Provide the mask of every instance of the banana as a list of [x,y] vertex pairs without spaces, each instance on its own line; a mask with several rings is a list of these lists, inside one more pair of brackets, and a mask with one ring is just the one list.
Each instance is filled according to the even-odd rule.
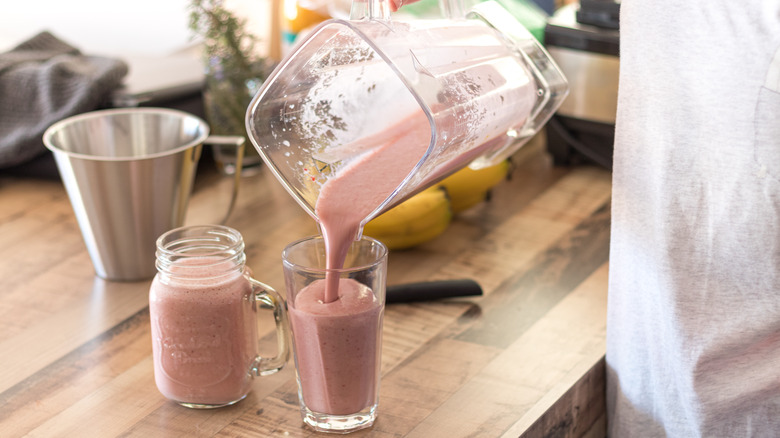
[[369,222],[365,225],[363,233],[381,241],[390,249],[396,250],[410,248],[431,240],[444,232],[449,225],[454,214],[467,209],[485,200],[490,189],[507,177],[510,169],[510,162],[506,160],[499,164],[478,170],[464,168],[446,178],[432,187],[414,196]]
[[412,197],[367,223],[364,228],[363,233],[382,242],[391,250],[397,250],[410,248],[431,240],[444,232],[451,222],[452,214],[448,197],[445,189],[438,187],[432,187]]
[[438,183],[438,186],[444,187],[449,195],[453,213],[458,213],[467,209],[485,200],[491,188],[507,178],[510,168],[510,164],[509,160],[505,160],[500,163],[492,166],[476,170],[467,167],[454,173]]
[[283,15],[282,19],[283,31],[296,35],[302,31],[329,18],[330,18],[325,11],[318,11],[302,7],[294,0],[283,0]]

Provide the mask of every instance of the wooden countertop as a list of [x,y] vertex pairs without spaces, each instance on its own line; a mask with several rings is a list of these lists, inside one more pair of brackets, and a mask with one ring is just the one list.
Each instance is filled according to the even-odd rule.
[[[389,305],[386,311],[378,419],[372,429],[351,434],[362,437],[451,437],[604,436],[604,364],[611,174],[591,166],[553,167],[538,138],[516,154],[511,179],[495,188],[491,200],[460,214],[443,236],[413,250],[390,253],[388,284],[436,279],[473,278],[483,286],[484,297]],[[130,283],[105,282],[95,275],[64,188],[59,182],[0,177],[0,435],[73,437],[160,436],[304,437],[318,435],[301,425],[292,361],[281,373],[255,380],[250,396],[233,407],[205,411],[189,410],[164,399],[154,385],[148,306],[149,281]],[[264,168],[259,174],[244,178],[236,209],[226,224],[241,231],[247,244],[247,262],[258,279],[283,289],[280,253],[287,242],[316,232],[314,224]],[[227,201],[230,180],[206,173],[198,178],[186,224],[214,223]],[[274,337],[270,314],[263,328],[265,351],[274,352]]]

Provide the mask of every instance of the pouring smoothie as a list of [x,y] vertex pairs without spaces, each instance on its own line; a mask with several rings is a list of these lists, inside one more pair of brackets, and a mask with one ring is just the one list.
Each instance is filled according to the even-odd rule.
[[[314,236],[292,243],[286,247],[282,254],[294,350],[302,416],[304,421],[318,431],[349,431],[371,426],[376,415],[381,356],[382,321],[384,312],[387,248],[379,242],[365,237],[350,243],[347,266],[337,271],[329,270],[323,257],[325,247],[322,237]],[[336,272],[338,298],[329,302],[323,301],[329,279],[325,276]]]
[[[328,269],[342,268],[348,247],[359,235],[365,220],[386,200],[391,197],[427,152],[431,142],[432,133],[430,123],[422,110],[418,109],[387,128],[366,138],[346,146],[347,149],[366,151],[325,182],[320,190],[315,206],[315,211],[326,246]],[[422,188],[427,187],[468,164],[503,141],[506,133],[500,132],[484,139],[481,145],[467,149],[440,164],[418,179],[416,183]],[[521,108],[517,116],[522,121],[530,113],[534,96],[533,86],[529,83],[514,93],[526,106],[515,104],[515,109]],[[324,303],[338,299],[338,280],[334,275],[328,282],[323,298]],[[456,116],[439,122],[445,126],[453,126],[459,122]]]
[[[370,288],[352,279],[340,277],[348,252],[360,233],[361,223],[390,196],[415,167],[429,146],[431,134],[430,125],[423,111],[414,113],[386,129],[364,140],[363,145],[350,145],[354,149],[366,149],[365,153],[343,168],[323,185],[315,207],[325,245],[326,261],[326,277],[311,283],[296,294],[289,310],[294,340],[298,376],[305,409],[328,415],[347,415],[356,413],[376,403],[380,366],[382,303]],[[492,145],[492,141],[486,141],[482,147],[470,150],[426,177],[431,182],[466,164]]]
[[327,182],[322,189],[316,205],[326,252],[326,277],[310,284],[297,293],[289,309],[294,340],[298,377],[305,408],[317,413],[343,416],[357,413],[376,404],[380,367],[380,351],[383,303],[369,287],[350,278],[341,278],[341,271],[348,253],[360,230],[360,224],[375,208],[391,194],[424,153],[430,138],[430,129],[424,114],[420,113],[365,141],[364,146],[371,146],[363,156],[344,168],[338,175]]
[[[423,112],[414,114],[366,140],[365,143],[376,143],[363,156],[348,165],[322,186],[315,208],[326,247],[327,263],[328,269],[339,269],[343,266],[347,251],[360,232],[361,222],[373,212],[384,200],[388,198],[410,172],[425,152],[430,140],[430,128]],[[327,303],[338,299],[338,277],[331,274],[322,299]]]
[[[273,374],[287,363],[289,355],[285,305],[274,289],[251,278],[245,262],[243,237],[236,229],[215,225],[193,225],[170,230],[157,239],[156,264],[158,271],[151,284],[149,294],[149,309],[156,385],[164,396],[189,408],[211,408],[229,405],[242,400],[251,389],[253,378]],[[257,322],[260,315],[257,310],[260,303],[273,307],[277,333],[277,357],[259,356]]]
[[[419,20],[391,23],[381,0],[369,2],[356,0],[350,20],[329,20],[311,31],[280,64],[251,103],[247,113],[247,127],[252,142],[268,166],[294,199],[318,222],[322,236],[319,250],[296,262],[288,260],[289,252],[304,241],[288,246],[283,254],[303,420],[318,430],[353,430],[373,423],[378,387],[385,280],[370,283],[353,271],[365,267],[354,260],[355,247],[370,240],[360,232],[366,222],[466,165],[488,166],[507,158],[539,130],[567,94],[565,79],[539,43],[497,3],[487,1],[473,7],[467,15],[438,20]],[[358,416],[369,418],[345,424]]]
[[295,344],[298,361],[298,373],[306,406],[313,411],[335,415],[348,415],[358,412],[375,403],[380,364],[379,343],[381,335],[382,304],[369,287],[351,279],[340,279],[338,286],[339,295],[335,301],[327,303],[322,301],[326,286],[325,280],[317,280],[296,294],[295,307],[290,309],[291,322],[294,328]]

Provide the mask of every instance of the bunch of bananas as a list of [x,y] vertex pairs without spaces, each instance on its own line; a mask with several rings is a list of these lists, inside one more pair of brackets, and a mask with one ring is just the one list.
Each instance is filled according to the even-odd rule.
[[433,239],[441,234],[446,230],[455,214],[468,209],[485,200],[493,187],[506,178],[511,167],[508,160],[493,166],[477,170],[466,168],[460,170],[446,178],[434,186],[419,193],[367,223],[362,233],[382,241],[389,249],[404,249],[413,247]]

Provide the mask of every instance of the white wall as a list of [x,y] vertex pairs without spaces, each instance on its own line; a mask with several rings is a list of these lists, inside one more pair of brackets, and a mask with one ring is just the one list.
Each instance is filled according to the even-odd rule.
[[[0,51],[5,51],[43,30],[48,30],[58,37],[80,49],[83,53],[110,56],[165,56],[193,45],[188,25],[187,0],[0,0]],[[229,0],[226,4],[248,20],[252,30],[262,38],[268,38],[270,0]]]

